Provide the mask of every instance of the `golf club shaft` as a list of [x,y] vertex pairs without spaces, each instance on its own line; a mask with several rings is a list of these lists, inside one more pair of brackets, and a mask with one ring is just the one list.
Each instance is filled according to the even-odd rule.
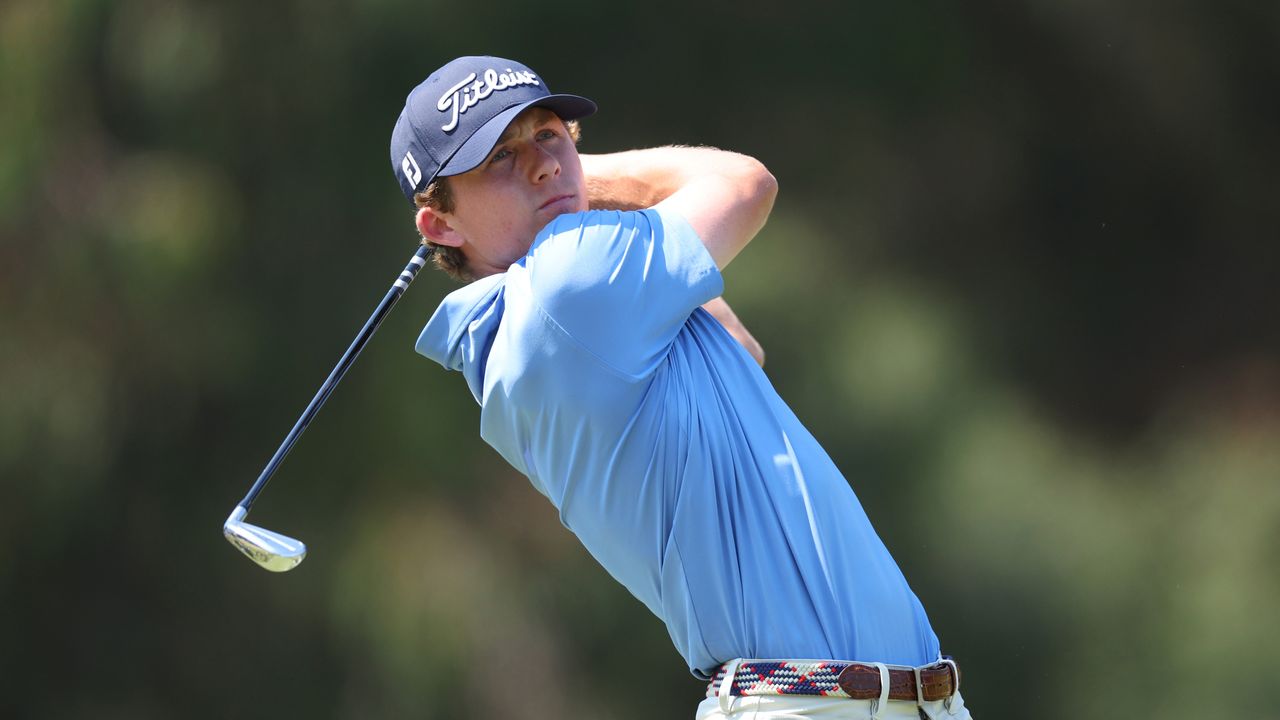
[[419,248],[326,380],[239,505],[247,511],[263,488],[327,399],[329,395],[343,377],[382,322],[385,317],[425,264],[430,248],[424,245]]

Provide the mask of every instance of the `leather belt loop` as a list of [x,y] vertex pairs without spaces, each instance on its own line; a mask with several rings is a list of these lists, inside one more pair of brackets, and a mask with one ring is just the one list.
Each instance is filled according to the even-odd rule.
[[955,698],[959,694],[960,684],[960,674],[957,666],[953,659],[949,656],[942,656],[939,662],[949,666],[954,679],[954,683],[951,695],[944,699],[944,706],[950,714],[955,714],[950,711]]
[[724,669],[725,673],[718,692],[718,699],[721,712],[726,715],[730,714],[733,702],[732,688],[736,673],[739,665],[743,662],[743,658],[737,658],[725,664]]
[[880,692],[879,697],[871,700],[870,707],[870,716],[871,720],[878,720],[880,710],[889,697],[891,684],[888,667],[882,663],[877,662],[871,664],[878,669],[880,678]]

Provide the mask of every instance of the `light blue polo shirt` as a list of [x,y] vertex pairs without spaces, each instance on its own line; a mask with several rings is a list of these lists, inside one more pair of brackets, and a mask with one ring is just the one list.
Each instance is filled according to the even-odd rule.
[[594,211],[560,216],[540,232],[526,257],[501,274],[481,279],[448,295],[425,327],[416,345],[418,352],[463,375],[480,406],[481,436],[556,506],[563,522],[607,571],[665,622],[676,648],[700,678],[732,658],[838,659],[920,666],[937,660],[940,648],[925,613],[839,470],[779,396],[755,361],[700,305],[722,294],[722,276],[692,228],[669,209],[634,212]]

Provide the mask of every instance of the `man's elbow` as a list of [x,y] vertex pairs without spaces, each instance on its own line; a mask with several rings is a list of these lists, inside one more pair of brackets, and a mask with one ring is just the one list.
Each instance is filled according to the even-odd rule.
[[777,194],[778,188],[777,180],[762,162],[748,156],[741,156],[743,162],[740,171],[740,176],[744,192],[753,204],[763,208],[766,214],[771,209]]
[[752,209],[752,214],[756,220],[753,231],[758,231],[765,223],[773,207],[778,191],[778,182],[774,175],[758,160],[743,156],[746,161],[743,168],[742,187],[745,201],[744,205]]
[[771,208],[778,192],[778,182],[775,176],[761,163],[757,162],[758,166],[757,181],[757,191],[762,197],[763,201]]

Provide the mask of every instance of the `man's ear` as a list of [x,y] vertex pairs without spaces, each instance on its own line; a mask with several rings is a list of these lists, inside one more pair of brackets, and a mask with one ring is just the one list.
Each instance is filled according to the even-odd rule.
[[418,230],[425,239],[435,244],[453,247],[460,247],[464,244],[464,240],[450,224],[448,217],[434,208],[428,206],[419,209],[414,220]]

